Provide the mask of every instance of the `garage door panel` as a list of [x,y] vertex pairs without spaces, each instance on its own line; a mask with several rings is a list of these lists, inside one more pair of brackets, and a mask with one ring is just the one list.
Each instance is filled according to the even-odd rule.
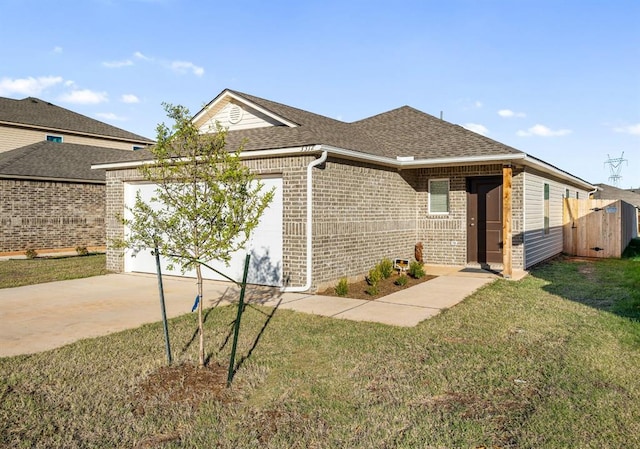
[[[283,213],[282,200],[282,178],[276,178],[261,179],[265,191],[275,188],[274,199],[261,218],[259,225],[255,228],[250,239],[244,248],[232,254],[228,265],[221,261],[208,261],[207,264],[237,281],[242,281],[245,257],[247,253],[251,254],[251,259],[247,282],[256,284],[276,286],[282,285],[282,217]],[[150,250],[144,250],[135,254],[128,248],[125,252],[124,267],[126,272],[133,272],[156,273],[155,259]],[[131,208],[135,202],[136,193],[140,192],[141,198],[148,203],[155,194],[156,184],[125,183],[124,190],[126,204]],[[190,270],[182,274],[180,267],[176,265],[172,271],[168,269],[168,261],[161,257],[161,266],[163,274],[190,277],[195,277],[195,270]],[[227,280],[222,276],[203,266],[202,271],[204,279]],[[130,214],[125,210],[125,216],[130,218]]]

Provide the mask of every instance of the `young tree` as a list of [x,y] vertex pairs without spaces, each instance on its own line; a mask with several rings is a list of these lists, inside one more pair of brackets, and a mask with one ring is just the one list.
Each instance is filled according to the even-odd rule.
[[274,191],[263,192],[263,186],[242,163],[239,156],[241,148],[232,153],[226,149],[227,130],[217,126],[213,133],[202,134],[192,122],[188,109],[182,106],[163,103],[167,116],[174,121],[172,129],[161,123],[157,128],[157,144],[150,148],[154,158],[153,163],[139,168],[144,179],[157,184],[155,196],[147,203],[137,194],[134,206],[129,209],[129,217],[122,220],[129,230],[123,245],[137,251],[158,247],[160,254],[185,272],[194,268],[197,278],[199,345],[199,364],[204,367],[205,361],[203,321],[203,280],[200,262],[215,260],[228,262],[232,254],[244,246],[273,197]]

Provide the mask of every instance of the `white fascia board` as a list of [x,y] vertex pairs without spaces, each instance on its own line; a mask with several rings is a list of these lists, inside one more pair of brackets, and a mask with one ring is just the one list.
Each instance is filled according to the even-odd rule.
[[[242,151],[239,155],[241,159],[250,159],[274,157],[294,156],[298,156],[306,154],[316,154],[322,151],[322,145],[310,145],[308,146],[304,146],[287,148],[263,150]],[[156,160],[151,159],[147,160],[131,161],[121,162],[117,162],[97,164],[92,165],[90,169],[103,169],[108,170],[119,169],[136,168],[145,165],[153,165]],[[187,160],[186,158],[182,160]]]
[[529,155],[525,155],[523,163],[524,165],[529,166],[543,172],[565,180],[577,185],[579,185],[589,190],[596,190],[598,187],[565,171]]
[[366,161],[376,163],[401,169],[406,168],[424,168],[438,166],[465,165],[476,165],[484,163],[493,163],[502,162],[507,163],[522,159],[526,156],[524,153],[518,154],[510,154],[487,156],[454,157],[450,158],[417,159],[411,160],[398,160],[394,158],[373,155],[324,145],[322,145],[322,149],[328,150],[330,154],[334,154],[342,156],[349,159]]
[[[407,169],[467,165],[479,165],[489,163],[519,163],[536,169],[581,186],[589,190],[593,190],[597,187],[562,170],[524,153],[483,156],[456,157],[444,158],[406,160],[400,161],[394,158],[374,155],[340,148],[327,145],[310,145],[290,148],[245,151],[240,153],[240,159],[250,159],[291,156],[299,156],[305,154],[316,154],[326,150],[331,155],[339,156],[346,159],[367,162],[399,169]],[[142,161],[118,162],[92,165],[91,169],[118,169],[133,168],[153,164],[154,160],[146,160]]]
[[289,127],[295,127],[299,126],[295,123],[285,119],[262,107],[232,92],[225,90],[221,95],[208,104],[192,118],[192,122],[195,123],[199,120],[211,109],[217,104],[222,102],[227,98],[231,98],[250,107],[275,120]]
[[539,170],[587,188],[593,190],[595,186],[569,173],[528,155],[524,153],[483,156],[458,157],[446,158],[422,159],[416,159],[412,161],[399,161],[395,159],[367,154],[323,145],[322,148],[328,150],[330,154],[336,154],[350,159],[368,161],[394,167],[401,169],[406,168],[423,168],[443,166],[466,165],[477,165],[487,163],[518,163],[535,168]]

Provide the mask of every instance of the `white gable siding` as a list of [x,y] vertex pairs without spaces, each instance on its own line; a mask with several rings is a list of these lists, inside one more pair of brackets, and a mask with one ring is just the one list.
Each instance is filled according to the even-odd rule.
[[[245,105],[229,102],[217,112],[200,127],[200,132],[205,133],[215,129],[216,120],[222,127],[234,130],[256,128],[281,125],[280,123],[256,110]],[[235,113],[234,109],[241,108],[241,113],[239,121],[233,123],[231,119]]]
[[[525,205],[524,209],[525,219],[524,244],[525,252],[525,269],[554,256],[562,252],[563,248],[563,234],[562,230],[563,220],[563,201],[568,187],[570,196],[575,198],[577,192],[580,198],[588,198],[588,192],[527,171],[524,175],[525,184],[524,197]],[[544,227],[544,183],[549,184],[549,232],[545,234]]]

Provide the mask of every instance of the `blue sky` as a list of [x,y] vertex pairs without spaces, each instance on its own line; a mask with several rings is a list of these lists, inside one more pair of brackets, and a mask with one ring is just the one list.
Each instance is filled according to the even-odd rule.
[[521,150],[592,182],[608,182],[609,170],[604,162],[609,156],[626,158],[621,167],[622,188],[640,187],[640,3],[636,0],[550,0],[290,1],[84,0],[0,0],[0,96],[15,98],[34,96],[154,139],[156,125],[166,120],[161,102],[186,105],[194,113],[227,87],[345,121],[356,121],[406,104],[464,126]]

